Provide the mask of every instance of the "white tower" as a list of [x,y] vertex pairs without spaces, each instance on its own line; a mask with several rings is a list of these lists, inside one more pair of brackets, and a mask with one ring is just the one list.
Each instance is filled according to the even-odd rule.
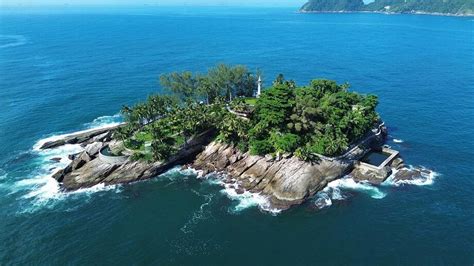
[[262,80],[260,75],[258,78],[257,94],[256,95],[257,98],[260,97],[262,86]]

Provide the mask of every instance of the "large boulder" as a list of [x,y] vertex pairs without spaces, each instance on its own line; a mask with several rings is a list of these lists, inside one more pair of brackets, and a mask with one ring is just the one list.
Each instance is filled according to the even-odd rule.
[[[40,149],[49,149],[53,148],[67,144],[79,144],[92,141],[93,138],[97,136],[102,135],[106,133],[111,134],[112,131],[121,126],[120,124],[115,126],[105,127],[106,128],[93,129],[81,132],[65,135],[61,138],[56,140],[48,141],[41,145]],[[104,135],[104,137],[106,136],[108,135]]]
[[425,175],[429,175],[432,173],[427,169],[426,169],[419,167],[416,167],[412,168],[405,168],[401,169],[394,175],[393,180],[394,182],[401,181],[408,181],[417,179],[422,176]]
[[356,166],[350,174],[355,181],[366,182],[377,185],[381,184],[383,182],[391,175],[392,171],[390,167],[383,167],[385,168],[374,170],[376,169],[370,169],[362,167]]
[[275,162],[263,156],[253,156],[248,153],[243,153],[231,145],[224,144],[213,142],[202,153],[198,155],[192,166],[197,169],[212,171],[221,171],[228,174],[237,181],[239,188],[243,188],[252,192],[260,192],[268,197],[273,208],[285,209],[295,204],[299,204],[307,198],[313,195],[318,191],[325,187],[328,182],[340,177],[346,173],[351,165],[349,161],[341,160],[330,160],[322,159],[317,162],[312,163],[303,161],[295,157],[286,156]]
[[76,170],[79,169],[84,166],[87,162],[91,161],[91,157],[89,156],[87,152],[83,152],[77,157],[76,157],[72,163],[72,170]]
[[97,157],[98,154],[100,150],[103,146],[103,143],[101,142],[93,142],[85,147],[85,152],[91,157]]

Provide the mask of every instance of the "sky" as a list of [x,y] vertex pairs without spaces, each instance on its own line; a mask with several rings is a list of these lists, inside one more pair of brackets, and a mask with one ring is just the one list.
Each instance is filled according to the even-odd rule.
[[185,5],[208,6],[276,6],[280,7],[284,6],[293,7],[298,7],[304,4],[307,0],[0,0],[0,5],[9,6],[15,6],[19,5],[24,6],[60,5],[153,5],[176,6]]

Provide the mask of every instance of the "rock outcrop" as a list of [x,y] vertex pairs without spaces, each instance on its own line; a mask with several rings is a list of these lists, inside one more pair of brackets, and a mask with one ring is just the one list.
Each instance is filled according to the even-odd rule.
[[271,208],[286,209],[292,205],[301,203],[307,198],[326,186],[327,183],[344,175],[351,166],[351,160],[334,160],[332,161],[323,159],[315,163],[311,163],[302,161],[295,157],[277,160],[270,159],[262,156],[253,156],[248,153],[243,153],[234,147],[226,144],[216,143],[211,143],[197,158],[191,167],[208,172],[220,172],[228,174],[227,182],[237,183],[237,187],[256,193],[261,193],[269,197]]
[[[72,161],[67,167],[55,173],[53,176],[58,182],[62,182],[62,187],[67,191],[90,187],[101,183],[108,185],[133,182],[148,179],[156,176],[162,173],[178,164],[188,163],[195,158],[195,155],[202,151],[207,144],[213,139],[214,131],[208,131],[196,136],[188,141],[178,153],[176,156],[165,162],[157,162],[151,163],[136,161],[129,159],[120,164],[113,164],[102,161],[98,155],[102,147],[110,144],[107,140],[103,142],[99,141],[88,144],[82,152],[71,157]],[[88,139],[92,139],[95,134]]]
[[264,194],[268,198],[272,208],[286,209],[293,205],[302,203],[306,199],[325,187],[328,183],[343,176],[352,170],[354,162],[359,159],[372,148],[383,144],[385,137],[385,129],[382,124],[378,129],[368,134],[364,140],[360,142],[345,154],[336,158],[329,158],[319,155],[319,160],[311,162],[305,162],[290,154],[285,154],[278,156],[255,156],[242,152],[231,145],[213,142],[215,132],[210,130],[194,137],[186,143],[176,156],[165,162],[145,162],[128,159],[119,163],[108,163],[101,159],[104,155],[99,156],[101,149],[106,146],[113,146],[115,141],[111,139],[112,129],[91,131],[87,134],[71,135],[64,139],[44,144],[43,148],[55,147],[64,143],[80,143],[85,148],[82,152],[70,156],[71,162],[67,167],[56,172],[52,177],[61,182],[63,190],[70,191],[90,187],[101,183],[108,185],[133,182],[148,179],[156,176],[179,164],[188,164],[192,167],[205,173],[216,172],[225,174],[227,183],[232,183],[238,194],[247,191]]
[[66,135],[58,139],[45,142],[40,147],[40,149],[49,149],[61,146],[67,144],[81,144],[95,142],[110,141],[113,131],[121,125],[116,126],[112,126],[103,128],[88,130],[81,132]]
[[353,163],[374,146],[378,146],[383,143],[385,136],[385,127],[378,134],[372,133],[362,142],[342,156],[335,158],[328,158],[321,155],[316,162],[306,162],[288,154],[274,158],[270,156],[253,156],[248,153],[243,153],[231,145],[213,142],[198,156],[192,165],[194,169],[203,170],[205,174],[211,172],[219,172],[229,175],[224,181],[228,183],[237,183],[233,186],[255,193],[260,193],[268,197],[272,208],[286,209],[293,205],[301,203],[323,188],[330,182],[345,175],[352,170]]

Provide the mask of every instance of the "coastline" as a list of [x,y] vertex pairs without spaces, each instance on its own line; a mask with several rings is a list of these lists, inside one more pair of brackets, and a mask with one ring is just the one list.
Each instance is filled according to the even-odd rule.
[[414,15],[435,16],[457,17],[474,17],[474,14],[455,14],[449,13],[427,12],[418,11],[414,12],[395,12],[373,11],[348,11],[344,10],[338,11],[310,11],[300,10],[295,13],[306,14],[340,14],[361,13],[383,14],[386,15]]

